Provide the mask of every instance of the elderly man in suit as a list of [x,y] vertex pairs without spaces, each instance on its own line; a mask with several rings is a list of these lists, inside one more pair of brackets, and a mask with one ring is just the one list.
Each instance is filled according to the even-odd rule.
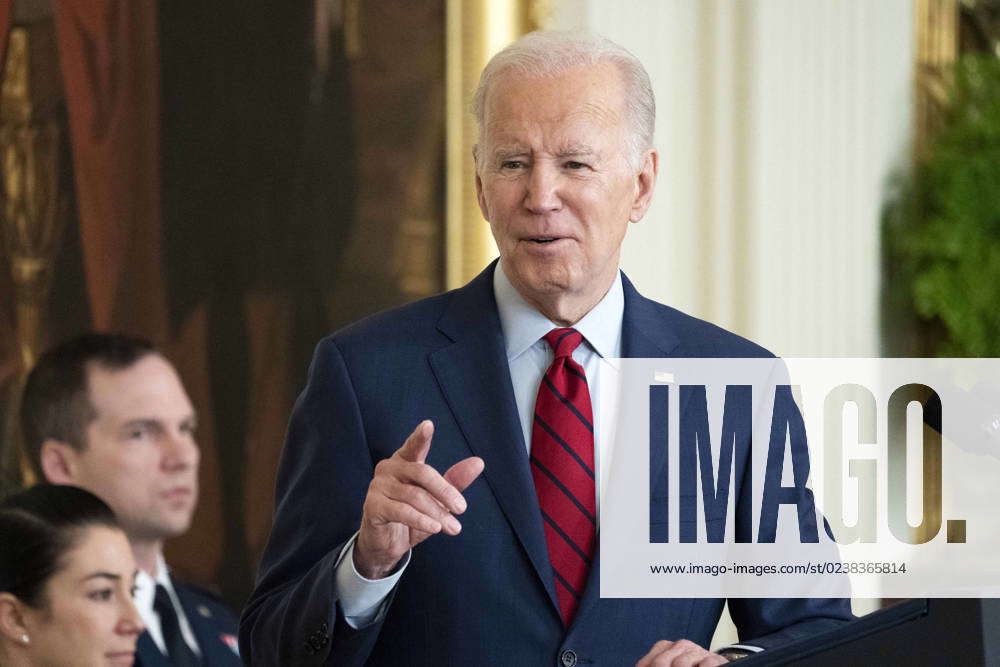
[[560,33],[533,33],[498,53],[483,72],[474,105],[481,135],[475,152],[478,201],[495,237],[501,257],[463,288],[368,318],[328,337],[318,345],[306,388],[295,406],[279,471],[276,514],[256,587],[241,621],[241,648],[251,664],[492,665],[556,665],[595,664],[718,665],[746,651],[765,649],[851,618],[846,600],[733,599],[729,606],[746,645],[723,656],[705,650],[725,601],[710,599],[601,599],[598,592],[597,497],[600,460],[593,387],[601,357],[770,357],[766,350],[708,323],[643,298],[619,270],[620,247],[629,224],[644,217],[653,195],[659,158],[652,146],[654,102],[647,74],[631,53],[601,37]]
[[22,425],[28,457],[39,478],[53,483],[80,486],[99,496],[113,509],[130,542],[139,570],[133,599],[146,628],[137,642],[136,664],[143,667],[203,665],[213,667],[241,665],[237,650],[236,617],[211,594],[178,579],[169,572],[162,553],[164,540],[183,534],[189,527],[197,501],[199,450],[194,437],[196,414],[173,366],[146,341],[120,335],[98,333],[82,335],[52,348],[41,357],[28,378],[22,405]]

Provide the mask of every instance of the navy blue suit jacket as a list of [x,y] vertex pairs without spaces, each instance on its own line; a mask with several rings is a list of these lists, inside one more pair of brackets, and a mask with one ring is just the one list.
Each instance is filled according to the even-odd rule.
[[[241,653],[253,665],[554,665],[578,662],[599,665],[634,664],[658,639],[689,639],[707,647],[725,601],[720,599],[600,599],[598,590],[599,554],[574,621],[568,629],[561,625],[543,528],[518,417],[493,289],[493,264],[465,287],[371,317],[325,338],[317,347],[307,386],[294,407],[279,471],[274,522],[254,592],[244,611],[240,629]],[[358,631],[345,623],[334,593],[335,562],[359,524],[363,503],[376,462],[393,454],[422,419],[433,419],[435,432],[427,462],[440,471],[473,454],[485,460],[485,473],[464,492],[468,505],[459,536],[434,535],[416,547],[382,620]],[[643,298],[624,277],[623,354],[628,357],[770,357],[767,351],[722,329]],[[847,600],[775,599],[732,599],[729,606],[742,638],[765,648],[822,630],[851,618]]]
[[[171,581],[186,616],[191,626],[202,653],[202,664],[208,667],[240,667],[242,662],[234,648],[237,630],[237,620],[234,614],[212,595],[205,591],[180,581],[174,577]],[[138,639],[135,667],[171,667],[170,663],[153,641],[148,632],[143,632]]]

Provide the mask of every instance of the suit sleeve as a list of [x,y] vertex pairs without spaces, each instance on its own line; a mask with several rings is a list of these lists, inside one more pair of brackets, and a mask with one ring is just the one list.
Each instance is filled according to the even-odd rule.
[[[738,629],[741,644],[758,647],[766,650],[837,628],[843,624],[854,620],[849,598],[816,597],[812,598],[729,598],[728,603],[731,616]],[[812,493],[806,489],[806,498],[799,512],[814,512]],[[828,558],[835,561],[838,557],[836,550],[831,548]]]
[[240,650],[245,662],[256,665],[363,665],[381,629],[381,616],[365,628],[354,630],[346,622],[336,596],[335,576],[338,558],[358,528],[364,499],[375,467],[366,440],[360,407],[344,358],[331,337],[319,343],[311,365],[307,385],[294,406],[278,471],[275,511],[271,533],[263,555],[256,586],[244,610],[240,625]]
[[[856,618],[852,614],[849,598],[730,598],[728,602],[730,613],[739,631],[740,644],[755,646],[766,650],[833,629]],[[771,417],[773,413],[773,399],[777,385],[792,385],[787,366],[782,359],[776,359],[766,386],[768,398],[762,406],[762,413]],[[801,491],[799,509],[800,515],[816,518],[815,503],[811,490],[806,488]],[[751,512],[754,506],[751,496],[752,487],[747,477],[742,486],[737,513]],[[836,548],[831,548],[828,559],[834,560],[838,559]],[[754,541],[754,535],[743,535],[742,540],[749,542]],[[805,445],[792,440],[792,447]],[[749,466],[743,473],[748,474],[753,466]],[[805,451],[806,460],[810,455]],[[817,530],[823,531],[822,524]]]

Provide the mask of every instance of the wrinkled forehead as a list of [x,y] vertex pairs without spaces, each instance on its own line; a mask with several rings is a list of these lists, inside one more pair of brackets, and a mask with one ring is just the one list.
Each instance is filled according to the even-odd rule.
[[571,134],[600,132],[614,134],[624,131],[627,120],[624,86],[618,68],[609,62],[589,67],[577,67],[557,74],[529,75],[510,70],[499,76],[488,92],[485,105],[481,140],[490,142],[503,141],[531,130],[540,130],[552,135],[560,132]]

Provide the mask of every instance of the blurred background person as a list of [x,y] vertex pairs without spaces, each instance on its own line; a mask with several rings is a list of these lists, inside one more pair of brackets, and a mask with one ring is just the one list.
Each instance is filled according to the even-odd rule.
[[121,335],[90,333],[71,339],[43,354],[28,378],[22,406],[22,425],[28,456],[39,479],[82,487],[99,496],[113,508],[130,543],[140,572],[136,580],[136,605],[147,630],[138,641],[138,665],[161,665],[166,658],[174,665],[237,665],[235,617],[209,593],[171,577],[163,556],[163,542],[187,531],[197,502],[199,450],[194,438],[196,415],[175,368],[146,341]]
[[0,664],[9,667],[44,665],[84,666],[133,665],[137,639],[144,627],[131,599],[137,570],[127,539],[110,508],[93,494],[78,488],[44,484],[7,498],[0,506]]

